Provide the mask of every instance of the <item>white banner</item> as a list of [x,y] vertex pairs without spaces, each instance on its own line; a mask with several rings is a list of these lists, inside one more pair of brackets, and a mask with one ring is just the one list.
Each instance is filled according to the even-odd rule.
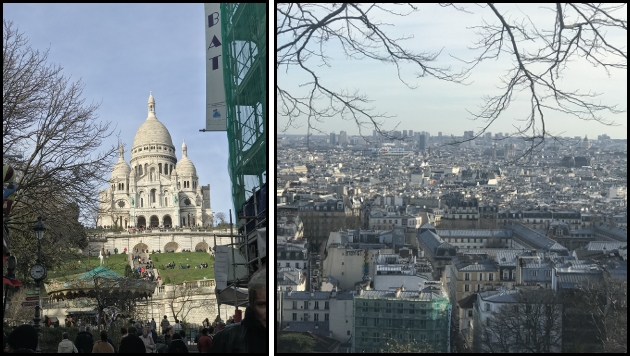
[[215,276],[216,288],[220,290],[227,288],[228,270],[228,256],[229,246],[215,246],[215,259],[214,270]]
[[223,72],[222,40],[220,10],[220,3],[204,3],[205,17],[206,57],[206,102],[207,106],[206,115],[206,131],[227,131],[226,108],[226,102]]

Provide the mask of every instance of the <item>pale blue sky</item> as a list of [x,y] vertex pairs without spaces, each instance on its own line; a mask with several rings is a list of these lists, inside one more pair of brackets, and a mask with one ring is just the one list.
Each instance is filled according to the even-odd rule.
[[[473,71],[467,86],[444,82],[431,78],[415,78],[416,67],[404,64],[400,75],[418,88],[410,89],[398,80],[395,66],[368,59],[358,60],[347,60],[335,41],[329,41],[325,48],[330,60],[331,67],[311,65],[316,69],[321,81],[335,89],[359,90],[374,101],[370,104],[377,111],[397,116],[385,123],[385,129],[391,129],[400,122],[397,130],[427,131],[434,135],[441,131],[446,135],[461,135],[468,130],[478,131],[483,122],[469,120],[470,116],[465,109],[473,111],[482,103],[482,96],[499,94],[500,77],[510,65],[511,58],[505,53],[498,61],[490,60],[482,63]],[[405,48],[418,52],[443,50],[437,63],[443,65],[451,65],[454,70],[463,66],[450,55],[468,60],[472,59],[474,53],[468,49],[477,37],[469,27],[482,24],[482,18],[492,23],[497,21],[489,10],[470,5],[465,5],[473,14],[458,12],[451,8],[443,8],[435,4],[419,4],[419,12],[407,17],[381,16],[378,20],[394,25],[385,28],[390,37],[411,36],[415,38],[402,42]],[[602,103],[618,104],[618,109],[627,109],[627,70],[612,71],[610,78],[602,68],[596,68],[581,59],[570,64],[562,79],[565,88],[599,92]],[[604,118],[615,121],[622,126],[610,127],[594,122],[584,122],[553,112],[548,112],[547,127],[555,134],[563,132],[562,136],[588,136],[593,138],[605,133],[614,138],[627,138],[627,114],[614,115],[604,112]],[[504,115],[487,130],[493,133],[514,131],[512,126],[520,123],[514,119],[524,117],[523,113],[529,111],[529,97],[523,92]],[[553,13],[540,9],[540,5],[513,5],[497,4],[498,9],[508,17],[522,17],[525,12],[541,28],[541,24],[553,24]],[[285,89],[291,88],[295,94],[307,89],[297,86],[311,79],[296,68],[290,68],[287,74],[284,67],[278,71],[278,81]],[[335,118],[316,125],[325,132],[345,130],[350,134],[359,134],[355,124]],[[624,30],[614,34],[609,30],[609,39],[626,49],[628,36]],[[287,133],[306,133],[305,120],[301,120],[302,127],[289,129]],[[278,118],[279,127],[285,127],[286,119]],[[372,135],[372,129],[368,128],[362,133]],[[626,11],[618,17],[627,18]],[[283,39],[279,38],[278,43],[282,45]]]
[[[135,132],[147,117],[147,100],[151,89],[155,98],[157,118],[169,129],[179,160],[181,156],[182,140],[186,140],[188,155],[196,167],[200,185],[211,184],[211,206],[214,212],[227,212],[232,206],[231,185],[227,170],[228,148],[226,132],[198,132],[205,127],[206,104],[204,8],[202,4],[4,4],[3,18],[11,21],[28,37],[33,48],[43,50],[50,48],[48,60],[64,67],[64,74],[83,81],[85,85],[83,95],[87,103],[100,102],[99,117],[116,125],[125,146],[125,158],[128,162]],[[116,144],[117,138],[113,137],[103,145]]]

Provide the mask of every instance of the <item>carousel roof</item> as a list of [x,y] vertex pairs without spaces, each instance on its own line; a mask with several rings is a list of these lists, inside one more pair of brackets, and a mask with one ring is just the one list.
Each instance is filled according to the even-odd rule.
[[79,297],[95,297],[97,293],[131,293],[136,298],[145,298],[151,296],[155,290],[157,283],[143,280],[124,277],[113,271],[101,266],[100,266],[73,279],[64,282],[56,280],[44,284],[46,291],[52,299],[73,299]]
[[103,266],[99,266],[83,274],[76,279],[81,280],[91,280],[95,277],[111,279],[115,279],[123,277],[119,274]]

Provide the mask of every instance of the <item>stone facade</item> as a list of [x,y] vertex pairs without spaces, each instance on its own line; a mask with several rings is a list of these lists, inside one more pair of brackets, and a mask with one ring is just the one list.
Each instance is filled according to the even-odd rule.
[[124,160],[124,150],[122,144],[119,145],[119,158],[112,171],[109,188],[100,192],[99,196],[101,204],[97,224],[99,226],[115,226],[124,228],[135,227],[141,228],[150,227],[206,227],[213,226],[213,214],[210,205],[210,185],[200,186],[195,166],[187,156],[187,147],[185,141],[182,145],[182,158],[178,161],[170,134],[164,125],[157,119],[155,111],[155,100],[151,94],[148,101],[148,117],[136,133],[131,151],[130,165]]

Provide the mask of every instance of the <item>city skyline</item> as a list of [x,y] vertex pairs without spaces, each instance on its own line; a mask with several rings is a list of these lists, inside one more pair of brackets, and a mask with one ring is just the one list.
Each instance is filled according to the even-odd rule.
[[[385,121],[384,130],[441,131],[445,134],[461,135],[465,130],[478,131],[484,122],[471,120],[467,110],[475,111],[485,95],[497,95],[501,77],[511,65],[511,59],[506,53],[496,61],[483,62],[474,69],[467,86],[441,81],[430,77],[417,79],[414,73],[416,69],[407,64],[401,65],[401,78],[418,88],[409,90],[398,78],[396,67],[367,59],[359,60],[348,60],[334,41],[326,43],[327,65],[316,67],[321,81],[335,89],[351,93],[357,90],[373,101],[365,104],[376,112],[397,116]],[[419,5],[420,12],[403,18],[384,13],[378,20],[392,25],[383,28],[391,37],[414,36],[414,39],[401,42],[404,47],[416,52],[443,50],[436,63],[451,67],[456,73],[464,64],[453,57],[469,60],[477,53],[468,49],[476,38],[470,26],[480,25],[482,17],[487,20],[492,17],[489,10],[468,5],[471,14],[431,5]],[[598,98],[603,104],[616,105],[623,111],[627,108],[627,74],[625,69],[611,71],[610,76],[601,68],[594,68],[591,64],[580,59],[570,64],[559,81],[569,89],[584,92],[597,92],[603,94]],[[594,122],[587,122],[552,111],[547,111],[546,128],[555,134],[571,137],[590,133],[595,136],[614,131],[614,138],[626,138],[627,126],[626,113],[615,115],[603,112],[603,119],[615,121],[620,126],[610,127]],[[527,93],[515,93],[515,99],[510,108],[487,130],[491,132],[514,132],[514,125],[522,125],[521,118],[530,110]],[[548,24],[554,20],[553,12],[541,10],[534,5],[500,6],[509,17],[522,16],[521,11],[531,16],[533,22]],[[302,96],[305,89],[300,89],[299,85],[309,82],[309,78],[294,68],[286,69],[278,68],[278,83]],[[354,136],[358,130],[353,120],[345,121],[336,116],[314,124],[325,134],[343,130]],[[289,127],[286,133],[306,133],[306,121],[303,117],[298,123],[299,127]],[[622,40],[614,31],[609,32],[611,41],[625,40],[625,32]],[[278,117],[279,130],[284,128],[287,122],[286,118]],[[366,127],[364,135],[370,136],[374,127]],[[456,128],[457,132],[448,132],[447,128]],[[311,130],[311,134],[318,134],[317,130]]]

